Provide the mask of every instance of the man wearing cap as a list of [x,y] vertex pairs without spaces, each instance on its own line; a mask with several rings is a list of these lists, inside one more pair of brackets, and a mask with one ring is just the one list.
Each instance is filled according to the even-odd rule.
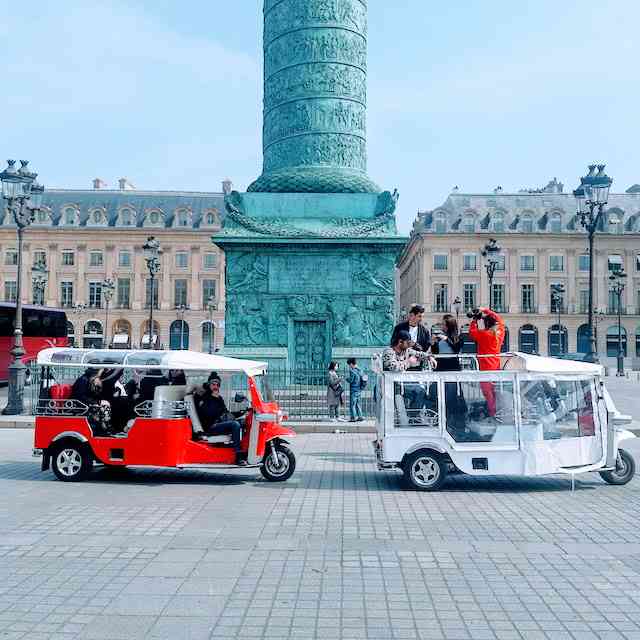
[[400,372],[418,368],[421,369],[423,364],[429,362],[434,366],[434,358],[428,353],[424,351],[419,351],[409,347],[412,342],[412,335],[407,331],[403,330],[399,330],[394,337],[391,346],[383,351],[382,358],[384,371],[389,371]]
[[206,435],[225,435],[230,433],[232,437],[232,442],[236,453],[237,463],[242,466],[248,465],[246,459],[240,459],[241,449],[240,445],[241,425],[237,420],[228,418],[231,416],[220,393],[221,379],[217,372],[212,372],[204,386],[204,392],[195,396],[196,409],[204,431]]

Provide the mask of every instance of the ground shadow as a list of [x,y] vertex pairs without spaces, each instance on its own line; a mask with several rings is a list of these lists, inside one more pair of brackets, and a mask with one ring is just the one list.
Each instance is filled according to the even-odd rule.
[[361,454],[351,453],[331,452],[327,453],[321,452],[305,453],[305,455],[309,457],[318,458],[329,461],[339,462],[345,464],[372,464],[373,459],[371,454]]

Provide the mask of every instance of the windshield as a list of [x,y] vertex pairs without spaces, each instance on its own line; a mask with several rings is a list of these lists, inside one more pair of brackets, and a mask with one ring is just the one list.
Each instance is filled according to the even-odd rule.
[[254,376],[255,383],[258,390],[263,400],[267,402],[275,402],[275,398],[274,396],[266,374]]

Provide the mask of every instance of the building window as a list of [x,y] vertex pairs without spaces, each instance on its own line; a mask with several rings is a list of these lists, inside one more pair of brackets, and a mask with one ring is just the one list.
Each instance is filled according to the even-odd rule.
[[217,254],[213,252],[206,252],[203,257],[203,268],[208,270],[216,268],[217,264]]
[[206,224],[208,225],[212,225],[216,223],[216,218],[215,214],[210,212],[206,216]]
[[433,259],[433,269],[436,271],[446,271],[448,268],[448,254],[434,254]]
[[17,303],[17,281],[5,281],[4,286],[4,302]]
[[75,255],[73,251],[67,250],[62,251],[62,266],[74,266],[75,262]]
[[36,285],[35,281],[32,285],[32,290],[33,304],[36,305],[45,306],[46,283],[44,288]]
[[104,262],[103,261],[103,255],[102,251],[91,251],[89,255],[89,267],[102,267]]
[[636,271],[640,272],[640,254],[639,254],[637,255],[636,256]]
[[133,217],[131,211],[129,210],[123,210],[120,215],[120,222],[122,226],[132,226],[133,221]]
[[101,224],[105,221],[104,220],[102,212],[98,211],[94,211],[92,215],[92,222],[95,224]]
[[523,255],[520,259],[520,268],[522,272],[531,272],[535,271],[535,255]]
[[589,262],[590,264],[589,255],[587,254],[581,254],[578,258],[578,270],[582,272],[588,272],[589,270]]
[[463,259],[463,271],[477,271],[477,254],[464,254]]
[[446,233],[447,229],[446,216],[443,212],[436,213],[435,224],[435,233]]
[[620,308],[620,312],[623,313],[625,312],[624,300],[621,300],[619,305],[619,299],[617,294],[613,290],[609,290],[608,295],[608,315],[617,315],[619,306]]
[[502,254],[497,257],[496,266],[496,271],[505,271],[506,267],[506,259],[505,255]]
[[551,255],[549,258],[549,266],[550,272],[564,272],[564,256],[560,255]]
[[202,281],[202,305],[205,309],[210,299],[216,300],[216,280],[210,279],[206,279]]
[[503,233],[505,230],[505,223],[504,214],[500,213],[495,213],[492,217],[492,227],[494,232],[499,233]]
[[525,284],[521,286],[521,313],[536,313],[535,304],[535,286],[532,284]]
[[118,308],[126,309],[130,308],[130,302],[131,284],[130,279],[126,278],[118,278],[117,283],[117,290],[116,301]]
[[4,264],[7,266],[17,266],[18,262],[18,254],[17,250],[13,249],[7,249],[5,252],[5,259]]
[[472,214],[468,214],[464,216],[463,225],[463,231],[467,233],[475,233],[475,219]]
[[119,251],[118,262],[119,267],[127,268],[131,267],[132,263],[131,256],[131,252],[127,250]]
[[492,297],[492,308],[496,311],[500,313],[506,313],[506,293],[504,284],[493,284]]
[[89,282],[89,306],[92,308],[102,308],[102,282]]
[[47,211],[43,209],[39,209],[37,215],[37,222],[40,224],[44,224],[48,222],[48,216],[49,218]]
[[[145,282],[145,308],[149,309],[151,306],[152,291],[151,286],[152,278],[147,278]],[[153,309],[159,309],[159,282],[157,278],[153,278]]]
[[551,233],[560,234],[562,231],[562,219],[560,213],[555,213],[551,215],[550,225],[550,229]]
[[623,270],[623,261],[622,256],[614,254],[608,256],[608,271],[614,273],[612,272],[617,272]]
[[160,215],[158,212],[154,211],[149,214],[149,220],[151,224],[158,224],[160,219]]
[[463,284],[464,310],[467,311],[471,310],[477,307],[477,284]]
[[627,337],[625,328],[621,326],[620,337],[618,334],[618,326],[612,326],[607,329],[606,336],[606,351],[607,357],[617,357],[620,345],[624,356],[627,357]]
[[187,268],[189,260],[188,261],[189,256],[188,252],[184,251],[178,251],[175,255],[175,263],[177,268]]
[[519,332],[519,350],[524,353],[534,354],[538,352],[538,332],[536,327],[530,324],[527,324],[522,326]]
[[579,292],[579,314],[587,314],[589,305],[589,293],[588,289],[581,289]]
[[64,308],[69,308],[73,306],[73,293],[74,287],[73,282],[69,281],[62,281],[60,287],[61,285],[61,306]]
[[565,313],[565,293],[560,293],[554,292],[554,287],[558,287],[558,283],[551,285],[549,290],[550,302],[550,309],[551,313]]
[[34,266],[42,264],[45,265],[47,264],[47,253],[43,250],[36,250],[33,254],[33,264]]
[[520,231],[523,233],[533,233],[533,220],[532,216],[528,215],[524,215],[520,223]]
[[189,225],[189,217],[188,213],[184,212],[180,212],[178,215],[177,222],[177,226],[182,227],[188,227]]
[[187,306],[187,279],[177,279],[174,283],[174,306],[177,307],[183,306]]
[[623,225],[623,220],[622,216],[616,213],[612,213],[609,217],[609,233],[614,234],[623,234],[624,230]]
[[434,286],[434,301],[435,299],[434,312],[441,313],[448,312],[449,308],[448,301],[448,286],[445,284],[440,284]]
[[64,212],[64,223],[67,225],[75,225],[76,221],[76,210],[72,208],[66,208]]

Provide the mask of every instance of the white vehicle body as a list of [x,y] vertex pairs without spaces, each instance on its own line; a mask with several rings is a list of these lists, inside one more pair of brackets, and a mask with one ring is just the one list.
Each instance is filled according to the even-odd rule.
[[[517,353],[502,354],[500,371],[453,371],[382,372],[378,360],[374,359],[377,413],[377,438],[374,445],[379,468],[405,467],[406,462],[416,451],[431,450],[451,467],[470,475],[508,475],[531,476],[561,473],[574,474],[591,471],[616,470],[620,442],[636,436],[620,427],[632,419],[618,413],[603,384],[601,366]],[[495,398],[493,411],[487,396]]]

